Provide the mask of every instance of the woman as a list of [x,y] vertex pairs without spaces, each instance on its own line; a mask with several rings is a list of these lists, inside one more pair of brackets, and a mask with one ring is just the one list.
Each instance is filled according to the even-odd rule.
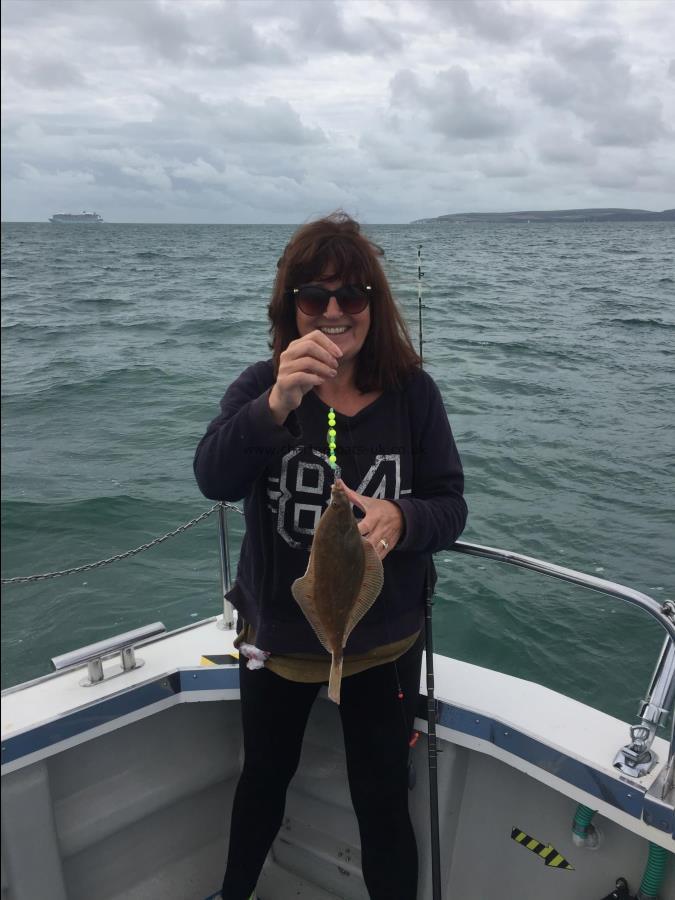
[[350,636],[345,652],[340,707],[350,789],[360,831],[364,879],[372,900],[415,900],[417,885],[417,850],[408,811],[408,749],[419,688],[426,578],[431,554],[455,542],[466,521],[462,468],[437,386],[421,367],[379,261],[382,253],[347,215],[339,213],[300,227],[280,258],[269,311],[272,359],[252,365],[230,386],[195,455],[195,473],[200,489],[209,499],[244,500],[246,527],[235,584],[228,597],[239,613],[239,645],[243,656],[240,673],[245,762],[234,799],[227,868],[222,889],[224,900],[248,899],[282,821],[287,787],[298,765],[306,721],[320,687],[328,681],[330,660],[293,597],[290,585],[305,572],[314,529],[327,503],[334,477],[326,442],[329,409],[335,410],[335,454],[347,495],[359,512],[359,529],[383,561],[385,587]]

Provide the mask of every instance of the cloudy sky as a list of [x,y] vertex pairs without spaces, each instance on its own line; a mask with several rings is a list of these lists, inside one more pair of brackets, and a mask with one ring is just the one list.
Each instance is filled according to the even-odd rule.
[[298,222],[341,206],[367,222],[403,222],[452,212],[614,206],[659,209],[675,206],[675,3],[670,0],[529,0],[168,0],[3,0],[2,220],[44,221],[54,211],[98,210],[108,222]]

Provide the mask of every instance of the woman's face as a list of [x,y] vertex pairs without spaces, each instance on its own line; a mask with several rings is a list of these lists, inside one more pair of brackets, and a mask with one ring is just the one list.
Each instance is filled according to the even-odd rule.
[[[337,299],[332,295],[324,312],[317,316],[309,316],[296,307],[296,321],[298,332],[301,337],[317,329],[323,331],[344,352],[339,361],[340,366],[354,361],[365,341],[370,327],[370,304],[360,313],[348,315],[343,312]],[[330,273],[312,281],[330,291],[340,288],[344,283]]]

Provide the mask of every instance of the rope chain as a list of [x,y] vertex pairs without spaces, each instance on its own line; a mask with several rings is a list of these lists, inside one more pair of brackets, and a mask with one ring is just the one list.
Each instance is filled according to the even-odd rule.
[[208,510],[188,522],[181,525],[175,529],[153,540],[138,547],[112,557],[64,570],[28,576],[20,576],[0,580],[0,584],[4,585],[29,583],[78,573],[99,568],[136,555],[157,545],[192,528],[211,515],[220,507],[233,510],[243,515],[243,511],[238,507],[232,504],[220,501]]

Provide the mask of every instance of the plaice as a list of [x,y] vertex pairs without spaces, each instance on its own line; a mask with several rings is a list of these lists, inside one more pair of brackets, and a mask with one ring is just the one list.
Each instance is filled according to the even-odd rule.
[[333,484],[329,505],[322,515],[314,535],[307,571],[304,576],[294,581],[291,590],[322,645],[332,656],[328,693],[331,700],[339,704],[344,648],[351,632],[373,604],[381,591],[383,583],[383,571],[382,564],[374,548],[358,531],[357,523],[344,490],[339,484]]

